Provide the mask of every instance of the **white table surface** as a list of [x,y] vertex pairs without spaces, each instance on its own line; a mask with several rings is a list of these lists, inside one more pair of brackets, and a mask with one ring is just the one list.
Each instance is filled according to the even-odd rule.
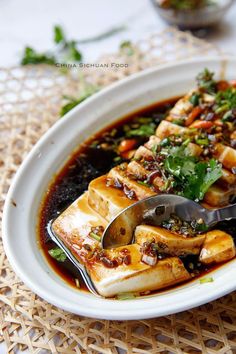
[[[82,39],[99,34],[112,28],[123,25],[127,26],[126,30],[104,40],[95,43],[85,44],[80,46],[86,61],[92,62],[98,57],[106,52],[116,51],[121,41],[126,40],[136,40],[141,37],[163,29],[167,26],[158,16],[154,10],[149,0],[55,0],[49,0],[45,1],[39,0],[0,0],[0,66],[10,66],[19,64],[21,53],[25,45],[30,45],[41,51],[48,49],[52,46],[52,28],[54,24],[60,24],[64,27],[69,38],[74,39]],[[236,0],[235,3],[222,22],[218,29],[209,35],[208,40],[219,45],[226,52],[236,54]],[[0,354],[8,353],[3,342],[0,346]],[[43,354],[42,350],[39,354]]]
[[[52,43],[52,28],[54,24],[62,24],[65,28],[69,38],[81,39],[96,35],[116,26],[127,25],[127,30],[119,33],[105,40],[95,43],[81,45],[81,50],[85,55],[85,59],[90,61],[95,59],[102,53],[116,50],[120,42],[127,39],[134,40],[153,32],[163,29],[166,25],[158,16],[154,10],[150,0],[62,0],[49,0],[45,1],[35,0],[0,0],[0,45],[1,49],[0,62],[0,66],[8,66],[18,64],[21,53],[25,45],[31,45],[40,50],[45,50],[51,47]],[[217,30],[209,36],[209,40],[220,45],[226,51],[232,51],[236,52],[235,38],[236,30],[236,0],[233,7],[228,13],[224,20]]]

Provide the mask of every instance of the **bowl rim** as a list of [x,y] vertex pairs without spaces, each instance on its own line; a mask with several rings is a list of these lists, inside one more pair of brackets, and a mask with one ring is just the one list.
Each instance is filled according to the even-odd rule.
[[[214,300],[236,289],[236,278],[234,283],[231,277],[224,287],[217,283],[217,288],[212,292],[208,293],[201,290],[197,299],[191,286],[188,288],[190,297],[183,303],[181,300],[181,291],[175,291],[174,296],[176,300],[173,304],[170,300],[168,308],[162,308],[155,312],[155,304],[158,296],[154,296],[146,299],[152,306],[148,309],[141,309],[132,310],[133,302],[137,305],[144,301],[143,297],[126,302],[131,306],[131,314],[124,305],[124,301],[114,300],[117,304],[117,309],[109,309],[109,313],[102,308],[92,306],[91,297],[88,295],[88,303],[91,303],[91,307],[80,308],[77,312],[70,301],[56,298],[45,288],[40,287],[35,279],[29,278],[24,269],[14,255],[15,250],[11,247],[10,238],[10,229],[12,209],[11,201],[20,183],[24,171],[28,166],[40,147],[45,144],[52,134],[56,134],[57,130],[67,124],[68,121],[85,107],[93,104],[96,100],[103,99],[109,92],[115,92],[128,84],[129,82],[141,79],[148,75],[172,68],[177,69],[186,65],[193,65],[196,63],[204,63],[204,66],[211,62],[222,63],[223,66],[226,62],[232,62],[236,65],[236,56],[225,56],[223,57],[213,56],[199,59],[197,58],[179,61],[178,63],[170,63],[156,66],[134,74],[107,87],[86,100],[66,114],[63,119],[56,122],[39,140],[34,146],[22,163],[14,177],[8,192],[4,206],[2,226],[3,240],[4,249],[8,259],[14,271],[33,292],[58,307],[70,312],[89,317],[101,319],[126,320],[130,320],[150,318],[171,314],[192,308]],[[104,305],[109,303],[112,300],[104,299]],[[208,292],[211,288],[211,284],[207,284]]]

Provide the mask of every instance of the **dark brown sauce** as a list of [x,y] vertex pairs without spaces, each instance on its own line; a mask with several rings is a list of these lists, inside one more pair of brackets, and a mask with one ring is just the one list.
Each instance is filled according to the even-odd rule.
[[[46,228],[49,221],[55,218],[68,206],[86,190],[90,181],[97,177],[106,173],[114,166],[121,163],[121,161],[116,160],[118,156],[111,147],[122,139],[125,135],[124,126],[135,126],[138,117],[153,123],[157,126],[165,116],[169,110],[176,102],[178,98],[172,98],[172,99],[155,104],[128,115],[119,120],[105,129],[97,133],[79,147],[77,151],[73,153],[66,164],[52,181],[45,194],[39,215],[38,231],[39,237],[39,245],[43,253],[53,270],[69,284],[75,287],[75,278],[79,279],[80,285],[80,290],[86,291],[87,289],[76,269],[70,261],[60,262],[57,261],[49,255],[48,251],[55,246],[54,242],[50,239]],[[234,222],[225,222],[218,226],[233,236],[236,236],[236,227]],[[201,277],[205,273],[217,268],[218,266],[201,269],[200,273]],[[139,146],[144,143],[147,139],[140,137],[138,143]],[[178,285],[160,291],[164,291],[180,286]],[[108,145],[108,148],[102,149],[102,144]],[[192,257],[191,262],[197,261]],[[115,129],[117,133],[114,135]]]

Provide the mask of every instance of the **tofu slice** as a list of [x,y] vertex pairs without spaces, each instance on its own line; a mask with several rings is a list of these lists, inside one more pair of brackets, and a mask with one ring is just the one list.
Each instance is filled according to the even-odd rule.
[[94,284],[101,296],[110,297],[122,292],[138,292],[163,288],[189,279],[190,276],[183,264],[178,258],[174,257],[168,258],[160,261],[154,266],[147,265],[141,261],[140,245],[134,244],[126,246],[124,251],[124,247],[117,248],[112,250],[106,250],[105,253],[110,259],[121,256],[121,252],[126,255],[130,255],[130,260],[127,264],[123,262],[115,268],[108,268],[101,260],[93,259],[93,252],[101,250],[99,242],[89,236],[92,227],[101,226],[105,227],[107,224],[106,220],[93,210],[88,204],[88,192],[86,192],[65,210],[53,223],[53,231],[58,235],[77,258],[86,268],[89,273]]
[[236,195],[236,186],[234,185],[227,188],[224,188],[215,184],[209,188],[204,197],[204,202],[205,202],[210,205],[216,207],[221,207],[229,204],[231,201]]
[[154,135],[153,135],[151,136],[150,136],[149,140],[144,145],[147,149],[151,150],[156,146],[160,144],[161,140],[158,136]]
[[236,185],[236,175],[232,173],[228,170],[223,168],[222,171],[222,177],[216,182],[223,186],[227,187],[229,186]]
[[231,259],[236,256],[235,255],[235,248],[234,241],[231,235],[219,230],[214,230],[207,233],[206,232],[206,237],[199,258],[201,262],[205,264],[218,263],[226,261]]
[[219,143],[220,144],[216,144],[215,151],[215,157],[222,163],[225,168],[230,170],[235,167],[236,167],[236,150],[231,147],[227,146],[224,145]]
[[129,164],[128,162],[127,171],[128,175],[135,176],[137,179],[142,180],[146,179],[149,173],[140,163],[134,160],[132,160]]
[[142,160],[142,159],[150,161],[154,160],[154,156],[153,152],[146,147],[141,145],[136,151],[134,155],[134,159],[137,160]]
[[135,230],[135,242],[141,245],[145,242],[153,242],[157,243],[160,249],[164,252],[168,254],[177,256],[191,254],[195,254],[195,255],[199,254],[202,246],[205,239],[205,235],[201,235],[194,237],[185,237],[171,232],[163,228],[155,226],[143,225],[138,225]]
[[120,211],[134,203],[134,202],[126,197],[122,190],[115,188],[111,186],[108,187],[106,184],[107,176],[105,175],[95,179],[89,184],[88,191],[88,202],[91,208],[98,213],[108,221],[115,217]]
[[100,226],[104,228],[107,226],[107,221],[90,207],[88,203],[88,192],[86,192],[76,200],[63,212],[59,216],[52,224],[52,228],[55,233],[65,244],[83,264],[85,264],[90,251],[86,249],[88,245],[91,250],[95,249],[100,243],[88,235],[92,230],[92,228]]
[[189,100],[191,93],[185,96],[177,101],[173,108],[170,110],[169,115],[166,119],[169,121],[172,121],[176,119],[180,119],[181,118],[186,119],[193,109],[193,105],[192,104]]
[[148,187],[143,185],[132,179],[127,176],[127,170],[122,168],[122,169],[118,166],[117,166],[112,169],[109,172],[107,176],[108,181],[109,181],[115,185],[116,180],[117,181],[123,185],[126,185],[129,189],[134,191],[136,196],[139,200],[156,194],[153,190]]
[[[97,290],[102,296],[109,297],[115,296],[117,294],[125,292],[143,292],[149,290],[156,290],[163,288],[182,282],[191,278],[190,275],[179,258],[175,257],[171,257],[158,261],[155,266],[150,266],[142,262],[141,259],[140,246],[136,244],[130,245],[125,247],[125,248],[129,253],[131,257],[131,261],[130,265],[123,264],[115,268],[106,268],[100,263],[92,263],[87,267],[92,280]],[[120,247],[110,251],[110,256],[114,257],[119,255],[119,253],[124,247]]]
[[172,123],[165,120],[163,120],[159,125],[156,130],[156,136],[160,138],[161,140],[171,135],[175,135],[182,134],[186,133],[188,130],[187,128]]
[[[134,177],[140,180],[144,180],[147,179],[150,174],[155,171],[149,171],[144,168],[139,162],[135,161],[131,161],[128,165],[127,167],[127,171],[130,176],[136,176]],[[153,177],[152,184],[157,190],[162,190],[165,184],[165,182],[162,177],[158,176],[154,178]]]

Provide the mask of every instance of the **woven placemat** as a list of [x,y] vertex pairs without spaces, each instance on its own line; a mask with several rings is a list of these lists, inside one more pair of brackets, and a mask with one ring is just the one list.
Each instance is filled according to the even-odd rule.
[[[0,243],[0,305],[1,341],[5,341],[8,353],[14,353],[26,350],[31,353],[61,353],[65,354],[80,353],[190,353],[236,353],[236,294],[233,293],[207,305],[178,314],[150,320],[121,322],[90,319],[68,313],[53,306],[37,296],[20,281],[11,268]],[[164,62],[202,55],[217,54],[218,50],[208,43],[173,29],[168,29],[136,44],[133,55],[129,55],[123,51],[107,55],[100,59],[100,63],[109,62],[128,63],[128,67],[115,69],[97,68],[83,69],[83,81],[79,70],[62,74],[59,69],[44,66],[0,69],[0,170],[1,218],[4,200],[11,181],[22,160],[39,138],[59,118],[59,111],[62,104],[62,94],[77,95],[86,80],[102,87],[133,73]]]

